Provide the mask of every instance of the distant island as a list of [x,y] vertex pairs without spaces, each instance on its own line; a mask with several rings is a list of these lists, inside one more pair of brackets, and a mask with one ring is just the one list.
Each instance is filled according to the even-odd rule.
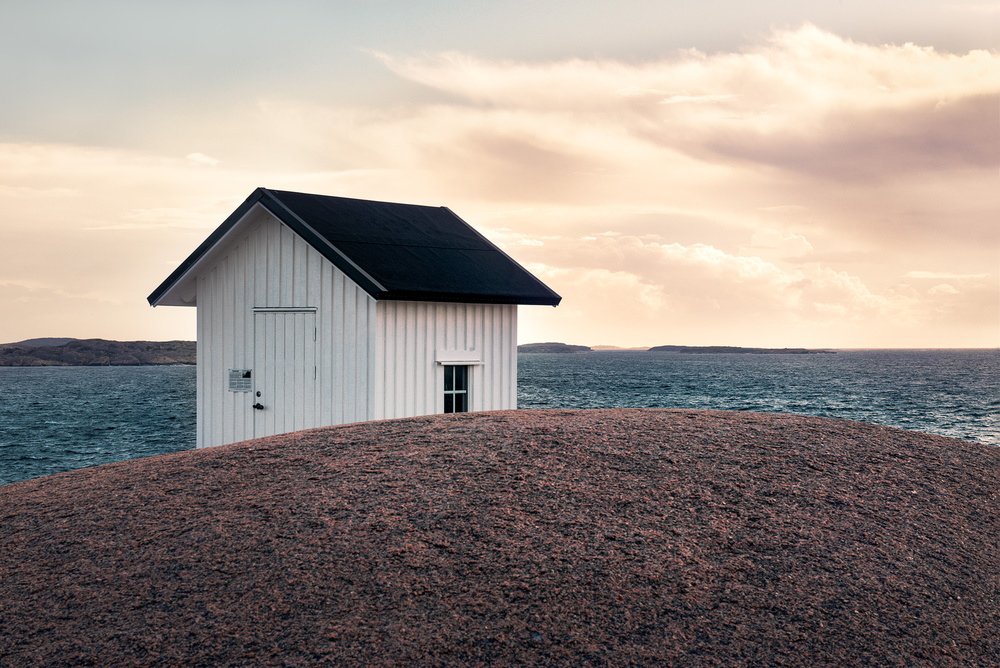
[[834,354],[835,351],[824,349],[786,348],[762,348],[727,346],[697,346],[665,345],[646,348],[631,348],[627,349],[604,345],[592,347],[554,342],[523,344],[517,347],[518,353],[572,353],[620,350],[698,354]]
[[39,346],[60,346],[75,341],[79,341],[80,339],[69,337],[50,337],[46,338],[38,338],[26,340],[10,344],[0,344],[0,345],[5,346],[38,347]]
[[724,353],[747,354],[834,354],[835,351],[819,349],[789,348],[774,349],[770,348],[752,348],[728,346],[697,346],[664,345],[648,348],[650,352],[688,353],[693,354],[717,354]]
[[16,343],[0,344],[0,366],[126,366],[196,364],[196,343],[192,341],[149,342],[145,341],[122,342],[99,339],[33,339]]
[[542,343],[537,343],[525,344],[517,346],[517,352],[522,353],[569,353],[588,352],[592,350],[589,346],[576,345],[554,342],[546,342]]

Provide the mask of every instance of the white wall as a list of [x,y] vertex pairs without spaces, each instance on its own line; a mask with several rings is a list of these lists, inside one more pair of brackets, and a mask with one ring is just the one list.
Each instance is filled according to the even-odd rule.
[[[197,292],[198,324],[198,448],[300,429],[374,418],[374,375],[369,363],[374,356],[375,301],[296,234],[259,207],[254,208],[202,265]],[[279,415],[253,409],[253,393],[231,392],[227,390],[227,373],[229,368],[257,368],[261,363],[260,353],[255,355],[255,329],[274,332],[274,327],[262,327],[253,308],[315,308],[315,357],[299,356],[301,360],[313,359],[316,378],[315,392],[282,393],[269,386],[261,403],[268,407],[281,396],[296,397]],[[295,333],[298,346],[307,340],[302,333]],[[309,405],[301,405],[304,397]]]
[[[470,410],[516,409],[516,353],[517,305],[376,301],[291,230],[258,205],[199,264],[197,283],[198,335],[198,412],[197,447],[206,447],[319,426],[439,413],[443,411],[443,370],[437,359],[450,355],[477,361],[470,369]],[[251,369],[264,411],[254,410],[255,393],[228,391],[228,369]],[[286,378],[283,387],[274,376]]]
[[482,363],[470,367],[470,410],[494,410],[516,408],[516,352],[517,306],[510,304],[472,304],[405,301],[381,301],[377,303],[375,366],[375,419],[405,417],[443,412],[443,371],[437,360],[439,351],[466,352],[469,359],[476,359]]

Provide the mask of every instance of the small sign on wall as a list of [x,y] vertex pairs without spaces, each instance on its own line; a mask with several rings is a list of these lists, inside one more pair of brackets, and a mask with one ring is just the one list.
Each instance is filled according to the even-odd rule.
[[228,390],[231,392],[249,392],[253,391],[252,374],[252,369],[228,369]]

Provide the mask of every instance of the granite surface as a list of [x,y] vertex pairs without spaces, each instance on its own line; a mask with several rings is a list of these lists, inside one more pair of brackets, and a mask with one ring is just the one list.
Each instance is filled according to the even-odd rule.
[[629,409],[582,411],[518,411],[426,417],[320,429],[226,446],[113,464],[0,487],[0,666],[239,666],[390,665],[609,666],[997,666],[1000,660],[1000,450],[968,442],[848,421],[772,414]]

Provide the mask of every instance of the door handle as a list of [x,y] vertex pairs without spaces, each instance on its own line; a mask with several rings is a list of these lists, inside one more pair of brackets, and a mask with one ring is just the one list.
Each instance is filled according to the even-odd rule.
[[257,410],[263,410],[264,408],[264,406],[258,402],[259,403],[256,403],[251,407]]

